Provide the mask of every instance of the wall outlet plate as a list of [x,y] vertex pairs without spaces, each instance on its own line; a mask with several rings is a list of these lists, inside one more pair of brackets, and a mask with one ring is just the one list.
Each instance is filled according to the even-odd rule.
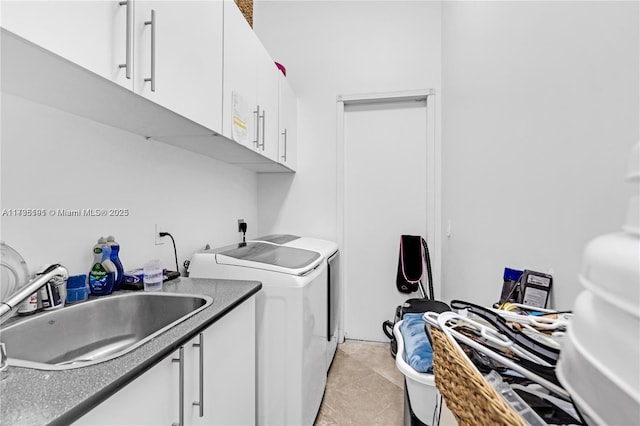
[[164,231],[164,227],[160,226],[159,224],[155,224],[155,245],[160,245],[164,244],[163,238],[159,236],[160,232],[167,232],[165,231]]

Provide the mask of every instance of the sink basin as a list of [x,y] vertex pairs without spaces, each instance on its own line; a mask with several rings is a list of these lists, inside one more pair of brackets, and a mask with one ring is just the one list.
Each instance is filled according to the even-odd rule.
[[0,330],[0,342],[5,343],[9,365],[48,370],[60,370],[77,368],[95,364],[115,358],[129,352],[210,305],[213,300],[210,296],[164,293],[129,293],[90,300],[77,305],[72,305],[17,322]]

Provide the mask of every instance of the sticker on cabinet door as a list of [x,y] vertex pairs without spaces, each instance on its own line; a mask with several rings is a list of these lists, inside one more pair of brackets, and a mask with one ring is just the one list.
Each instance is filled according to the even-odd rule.
[[243,144],[247,143],[248,133],[248,126],[249,114],[247,102],[238,92],[232,91],[232,139]]

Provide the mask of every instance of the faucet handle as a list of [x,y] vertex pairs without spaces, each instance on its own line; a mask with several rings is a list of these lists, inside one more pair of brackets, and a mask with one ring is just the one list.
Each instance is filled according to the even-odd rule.
[[4,343],[0,343],[0,380],[4,379],[7,375],[6,371],[8,367],[7,356],[5,345]]
[[[44,275],[49,273],[53,271],[61,266],[60,264],[53,264],[49,266],[46,269],[36,275]],[[66,279],[68,277],[63,274],[64,279]]]

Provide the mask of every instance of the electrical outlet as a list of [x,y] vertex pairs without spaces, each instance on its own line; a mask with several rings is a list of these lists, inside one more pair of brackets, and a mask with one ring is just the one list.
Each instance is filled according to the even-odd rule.
[[155,245],[160,245],[164,244],[163,238],[158,234],[161,232],[167,232],[165,231],[164,231],[164,227],[160,226],[159,224],[155,224]]
[[245,223],[244,219],[238,219],[238,232],[242,232],[241,225],[241,224]]

